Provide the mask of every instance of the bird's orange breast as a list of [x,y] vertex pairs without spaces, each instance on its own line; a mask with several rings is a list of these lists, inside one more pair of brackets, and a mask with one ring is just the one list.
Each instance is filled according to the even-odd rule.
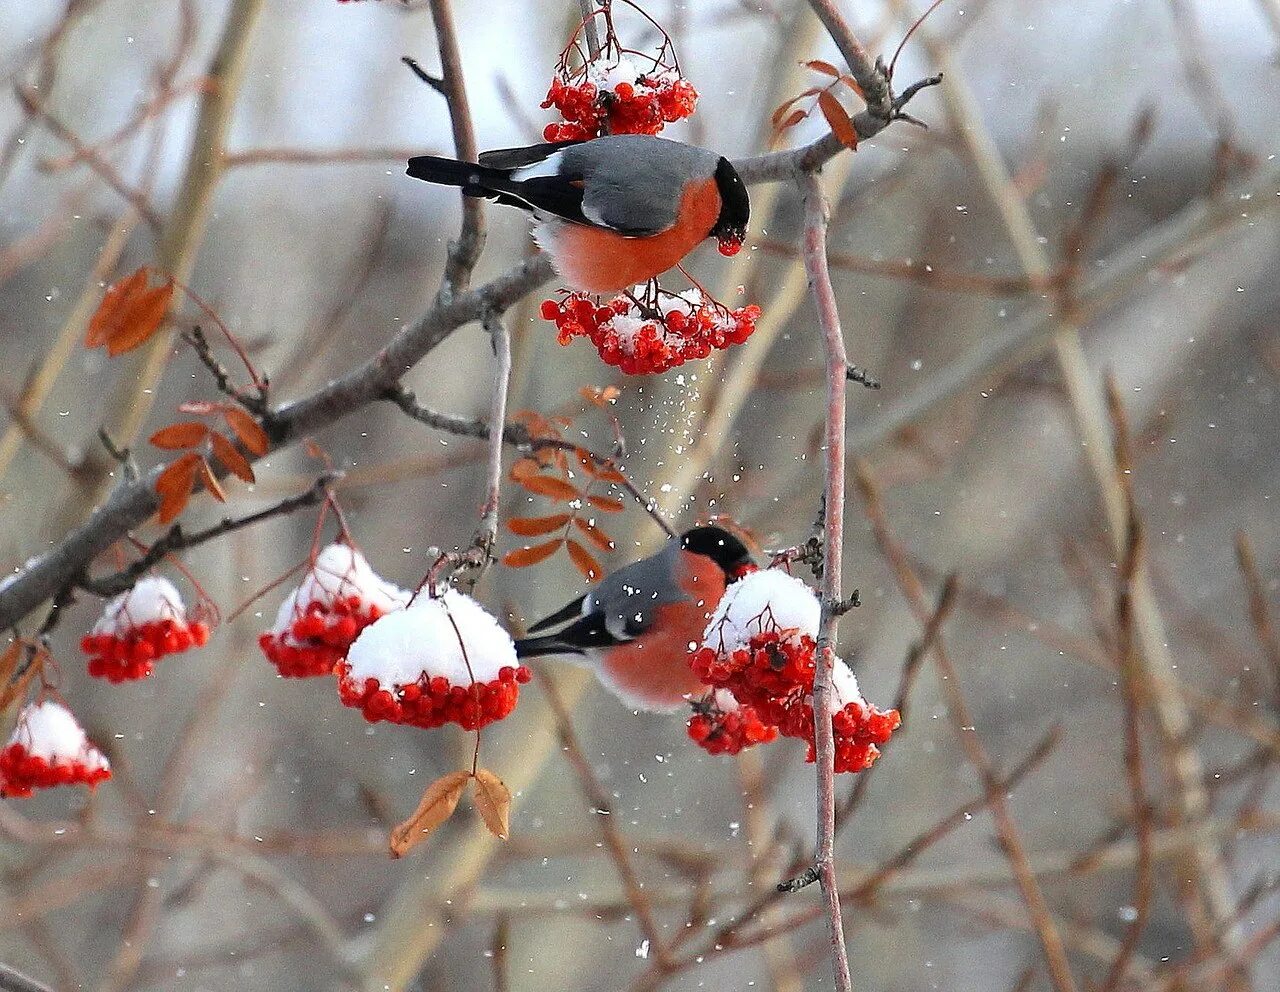
[[689,668],[688,655],[691,647],[700,643],[707,623],[725,591],[725,578],[722,570],[705,556],[683,552],[679,583],[688,598],[658,606],[654,613],[655,621],[648,630],[630,642],[610,649],[601,658],[601,677],[620,696],[634,705],[649,710],[671,710],[679,707],[687,696],[701,693],[705,688]]
[[681,200],[676,223],[665,231],[646,237],[626,237],[605,228],[558,222],[553,237],[540,241],[552,256],[557,271],[573,288],[593,293],[611,293],[648,281],[673,267],[708,235],[717,222],[721,208],[721,199],[714,178],[688,185]]

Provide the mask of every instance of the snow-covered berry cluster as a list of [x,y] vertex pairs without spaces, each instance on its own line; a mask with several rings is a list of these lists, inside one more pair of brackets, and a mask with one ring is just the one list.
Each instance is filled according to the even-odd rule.
[[518,701],[519,685],[528,682],[532,673],[518,661],[511,636],[474,599],[450,589],[436,599],[421,595],[405,609],[389,614],[365,628],[337,667],[340,698],[345,705],[360,709],[369,722],[384,721],[434,729],[450,721],[472,731],[509,716]]
[[[566,345],[575,337],[588,337],[606,363],[632,375],[663,373],[690,360],[707,358],[714,349],[724,349],[748,340],[762,312],[755,304],[732,310],[704,297],[696,287],[678,295],[659,290],[655,303],[643,305],[625,294],[599,306],[585,293],[569,293],[560,300],[544,300],[541,309],[542,317],[557,324],[559,342]],[[640,297],[645,287],[636,287],[635,296]]]
[[736,755],[745,748],[776,740],[779,728],[766,722],[754,707],[741,703],[726,689],[713,689],[705,696],[692,702],[694,713],[687,723],[688,736],[712,755]]
[[553,80],[546,98],[541,105],[544,109],[555,108],[565,122],[548,124],[544,130],[544,139],[550,142],[593,139],[607,133],[657,135],[667,124],[688,118],[695,111],[698,92],[675,68],[658,65],[645,72],[623,54],[599,59],[571,74],[561,69]]
[[155,662],[163,656],[182,652],[205,644],[210,633],[207,624],[199,620],[188,620],[181,596],[173,584],[163,577],[149,575],[139,580],[132,588],[108,601],[93,629],[81,639],[81,648],[88,656],[89,675],[116,683],[143,678],[151,674]]
[[273,628],[259,636],[260,648],[282,676],[291,678],[330,675],[363,629],[384,615],[403,608],[411,595],[378,576],[359,551],[344,543],[335,543],[327,546],[317,555],[301,582],[281,603]]
[[10,740],[0,753],[0,795],[15,798],[30,798],[34,789],[73,784],[84,784],[93,787],[111,777],[109,762],[97,747],[88,741],[84,731],[70,710],[55,700],[47,699],[24,706]]
[[[803,582],[776,568],[751,573],[729,587],[708,624],[702,646],[693,651],[689,661],[696,676],[717,691],[725,691],[737,706],[774,733],[808,742],[807,761],[815,761],[813,692],[816,664],[816,638],[821,612],[817,599]],[[864,701],[851,670],[836,658],[831,675],[833,691],[829,704],[835,741],[835,771],[860,771],[870,766],[901,720],[896,710],[882,711]],[[689,723],[689,736],[712,753],[737,753],[712,748],[714,725],[695,705],[695,714]]]

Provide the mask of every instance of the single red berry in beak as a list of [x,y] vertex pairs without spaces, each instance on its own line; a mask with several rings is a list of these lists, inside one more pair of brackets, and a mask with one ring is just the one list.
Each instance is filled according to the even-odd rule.
[[733,237],[721,237],[719,240],[719,252],[726,257],[731,257],[737,254],[740,250],[742,246],[742,242],[741,238]]

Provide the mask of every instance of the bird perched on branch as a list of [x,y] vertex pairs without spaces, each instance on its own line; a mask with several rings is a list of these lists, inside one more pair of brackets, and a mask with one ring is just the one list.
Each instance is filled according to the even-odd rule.
[[515,641],[520,658],[565,654],[592,667],[603,684],[627,704],[643,711],[668,712],[680,706],[687,696],[705,689],[688,664],[688,651],[701,642],[704,630],[728,584],[756,567],[748,550],[738,538],[718,526],[699,526],[671,539],[659,553],[621,568],[603,579],[595,589],[530,627],[533,634],[564,623],[559,631]]
[[729,160],[700,148],[648,135],[622,134],[581,141],[550,143],[481,153],[478,164],[431,156],[410,158],[406,174],[422,181],[460,187],[465,196],[486,198],[532,211],[536,222],[535,237],[569,287],[592,293],[612,293],[646,282],[675,266],[705,238],[716,237],[722,254],[733,255],[740,249],[749,218],[749,194]]

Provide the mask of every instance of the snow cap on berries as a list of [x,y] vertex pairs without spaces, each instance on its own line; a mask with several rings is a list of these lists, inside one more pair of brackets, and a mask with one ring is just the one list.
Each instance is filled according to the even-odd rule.
[[8,744],[0,753],[0,795],[28,798],[34,788],[47,788],[64,784],[86,784],[92,787],[111,777],[109,762],[97,747],[89,742],[83,729],[69,709],[55,700],[45,700],[24,706]]
[[384,684],[404,685],[417,681],[424,673],[428,678],[442,676],[455,685],[469,685],[472,681],[487,682],[497,678],[502,667],[519,665],[511,635],[470,596],[451,589],[438,598],[420,596],[409,609],[387,617],[363,632],[349,652],[352,679],[376,678]]
[[137,581],[132,588],[118,595],[107,602],[100,617],[93,627],[92,634],[120,634],[129,632],[145,624],[167,620],[180,623],[185,622],[185,609],[181,595],[170,581],[160,576],[145,576]]
[[322,549],[297,589],[297,603],[304,609],[313,602],[330,608],[341,597],[358,596],[364,605],[378,607],[384,614],[400,608],[408,601],[409,594],[378,576],[361,553],[346,543],[333,543]]
[[281,603],[272,629],[258,637],[262,651],[283,677],[308,677],[329,675],[364,628],[386,614],[402,609],[411,595],[378,576],[361,553],[347,544],[336,543],[328,546],[319,553],[300,583]]
[[89,674],[115,683],[143,678],[151,674],[155,661],[166,655],[179,653],[206,644],[210,628],[201,620],[189,620],[180,594],[173,584],[163,577],[151,575],[139,579],[132,588],[108,601],[93,628],[81,641],[82,650],[89,656],[88,665]]
[[753,636],[767,630],[789,631],[798,636],[817,637],[821,614],[820,603],[810,588],[801,580],[780,569],[762,569],[748,574],[728,587],[711,618],[704,634],[704,645],[726,655],[747,647]]
[[346,705],[361,708],[366,718],[433,728],[452,721],[472,730],[509,715],[518,698],[518,683],[528,681],[530,673],[517,659],[514,643],[505,629],[471,597],[451,589],[435,599],[420,595],[408,608],[383,617],[362,632],[338,667],[340,696]]

